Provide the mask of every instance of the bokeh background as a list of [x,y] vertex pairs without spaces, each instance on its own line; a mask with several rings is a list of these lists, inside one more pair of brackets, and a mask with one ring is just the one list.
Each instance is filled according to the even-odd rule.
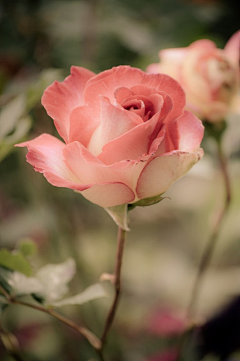
[[[25,161],[26,150],[12,147],[16,143],[25,139],[31,139],[44,132],[56,135],[56,131],[40,102],[43,90],[56,79],[61,80],[68,74],[71,65],[83,66],[97,72],[122,64],[128,64],[145,70],[147,65],[158,61],[158,51],[163,48],[186,46],[200,38],[210,38],[221,48],[233,33],[239,29],[238,1],[232,0],[171,0],[165,1],[155,0],[0,0],[0,9],[0,146],[0,247],[14,248],[20,239],[29,237],[37,244],[38,253],[32,260],[35,270],[48,263],[61,263],[71,256],[77,261],[77,274],[70,286],[73,294],[96,282],[103,272],[113,272],[116,246],[116,226],[104,210],[90,203],[71,190],[53,187]],[[123,277],[124,290],[114,326],[109,337],[107,354],[110,361],[150,361],[171,360],[171,352],[188,304],[199,261],[217,211],[224,203],[224,189],[217,159],[215,142],[206,138],[203,143],[205,154],[204,159],[166,193],[167,198],[153,207],[134,209],[130,215],[130,226],[124,258]],[[227,219],[223,225],[216,250],[202,287],[198,305],[198,318],[203,322],[222,309],[226,303],[240,294],[240,116],[230,116],[224,137],[223,146],[227,157],[232,186],[233,199]],[[2,326],[17,337],[24,360],[45,361],[98,360],[96,355],[86,341],[69,328],[36,311],[12,305],[1,317]],[[111,299],[110,297],[78,307],[70,307],[63,310],[66,315],[86,325],[100,336]],[[0,360],[5,361],[14,360],[5,351],[0,340]],[[205,356],[206,361],[219,360],[218,355]],[[106,288],[111,296],[111,286],[106,283]],[[234,360],[240,360],[240,356],[235,353]]]

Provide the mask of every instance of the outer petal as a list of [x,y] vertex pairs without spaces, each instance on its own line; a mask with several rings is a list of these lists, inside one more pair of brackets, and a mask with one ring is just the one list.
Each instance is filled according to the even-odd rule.
[[173,49],[165,49],[160,51],[159,53],[160,63],[156,64],[152,64],[147,67],[146,71],[149,73],[161,73],[169,75],[175,79],[175,80],[180,81],[180,71],[181,65],[184,60],[185,57],[188,50],[188,48],[175,48]]
[[183,63],[188,51],[188,48],[176,48],[174,49],[165,49],[160,51],[159,54],[160,61],[159,68],[159,72],[162,73],[167,74],[174,78],[176,80],[181,82],[181,67],[182,63]]
[[180,64],[184,59],[188,50],[187,46],[182,48],[178,48],[166,49],[160,51],[159,54],[159,58],[164,62],[170,62],[176,64],[174,65]]
[[[92,202],[104,207],[111,207],[116,205],[128,203],[133,201],[135,197],[134,192],[129,187],[122,183],[117,181],[113,182],[108,182],[101,184],[95,184],[98,180],[103,181],[105,177],[105,173],[104,172],[101,179],[93,179],[96,174],[96,167],[93,166],[91,170],[92,174],[84,177],[84,168],[82,175],[79,171],[73,173],[65,163],[69,161],[69,157],[66,162],[63,153],[67,153],[65,149],[67,146],[59,140],[48,134],[43,134],[31,141],[16,145],[22,147],[27,146],[29,151],[27,155],[27,161],[34,167],[36,171],[43,173],[47,180],[54,186],[71,188],[80,192],[88,199]],[[89,180],[94,182],[86,184]],[[78,159],[80,164],[81,159]],[[67,145],[70,146],[74,143]],[[81,177],[77,177],[81,174]]]
[[88,189],[80,193],[84,196],[84,197],[93,203],[105,208],[112,207],[124,204],[133,202],[135,198],[134,192],[128,187],[124,184],[120,183],[108,183],[110,184],[95,185]]
[[160,69],[160,64],[158,63],[153,63],[149,65],[148,65],[146,69],[146,72],[150,74],[156,74],[161,72]]
[[142,170],[145,165],[141,162],[137,163],[134,161],[126,161],[115,163],[111,165],[106,165],[96,157],[78,142],[74,142],[67,145],[64,150],[64,155],[66,163],[81,183],[100,184],[98,185],[109,183],[121,183],[132,189],[134,192],[136,185],[137,181]]
[[151,197],[159,195],[163,193],[169,189],[174,182],[188,172],[193,165],[202,157],[203,153],[200,148],[199,151],[194,153],[190,153],[178,151],[174,151],[170,153],[167,153],[155,158],[147,164],[147,165],[143,170],[138,181],[137,187],[136,191],[138,198],[142,199]]
[[56,81],[46,89],[43,95],[42,99],[42,103],[50,117],[53,117],[55,125],[61,137],[67,142],[69,141],[69,130],[70,114],[74,108],[83,104],[83,92],[86,84],[89,79],[95,75],[94,73],[84,68],[72,66],[71,71],[71,75],[66,78],[62,83]]
[[212,41],[208,39],[201,39],[192,43],[191,45],[187,48],[196,50],[197,49],[205,52],[206,51],[210,51],[214,49],[216,49],[216,44]]
[[86,87],[85,94],[85,104],[95,104],[98,108],[99,95],[106,97],[113,104],[115,104],[115,89],[121,87],[131,88],[135,85],[145,85],[148,87],[153,88],[157,91],[162,91],[170,95],[173,103],[173,108],[171,112],[171,117],[177,117],[181,115],[185,104],[185,94],[180,84],[170,77],[163,74],[147,74],[139,69],[126,66],[119,66],[106,71],[96,76],[89,81]]
[[72,172],[65,163],[63,155],[63,151],[65,147],[65,144],[56,138],[47,134],[43,134],[38,137],[30,141],[15,145],[22,147],[26,146],[28,149],[27,160],[34,168],[37,171],[44,174],[44,175],[49,182],[55,186],[62,187],[66,187],[79,190],[82,190],[90,187],[92,185],[81,185],[77,177]]
[[226,45],[225,44],[224,52],[227,56],[228,58],[236,68],[237,69],[239,68],[240,52],[240,30],[235,33],[232,36],[228,41]]
[[127,162],[123,162],[116,165],[110,166],[106,165],[97,158],[89,151],[78,142],[72,142],[66,146],[63,152],[65,161],[69,168],[75,175],[79,179],[80,183],[86,183],[97,184],[117,182],[123,182],[124,180],[121,176],[121,172],[125,169],[129,167]]
[[[178,149],[185,152],[191,152],[193,151],[200,146],[204,133],[204,128],[202,122],[195,116],[191,113],[187,111],[185,111],[182,117],[178,118],[176,122],[176,126],[178,134],[178,140],[174,142],[177,146],[178,147],[174,149]],[[171,131],[170,129],[170,133],[171,135]]]

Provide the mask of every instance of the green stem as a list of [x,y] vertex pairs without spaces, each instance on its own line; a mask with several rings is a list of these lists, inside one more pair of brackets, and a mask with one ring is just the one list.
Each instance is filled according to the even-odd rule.
[[106,342],[107,336],[111,327],[116,313],[120,298],[121,290],[121,277],[122,261],[124,249],[126,231],[124,230],[120,227],[118,227],[118,233],[117,248],[116,259],[114,275],[114,279],[115,293],[112,305],[107,316],[104,328],[101,339],[102,343],[102,346],[100,350],[99,355],[102,361],[104,360],[102,354],[103,348]]

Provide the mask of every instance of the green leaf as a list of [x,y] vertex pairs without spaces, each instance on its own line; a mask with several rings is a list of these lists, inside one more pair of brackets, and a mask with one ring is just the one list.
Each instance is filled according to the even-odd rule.
[[82,292],[74,296],[67,298],[63,299],[63,300],[52,303],[51,304],[51,305],[56,307],[60,307],[68,305],[81,305],[92,300],[104,297],[108,296],[107,295],[104,289],[101,284],[97,283],[89,287]]
[[8,270],[5,268],[0,266],[0,284],[7,293],[10,294],[11,290],[11,288],[9,284],[8,283],[9,275],[13,272],[9,270]]
[[26,275],[26,276],[30,276],[32,274],[32,270],[30,265],[28,261],[24,257],[21,253],[12,253],[8,250],[4,248],[0,250],[0,266],[2,266],[14,271],[17,271]]
[[128,231],[130,230],[128,226],[128,204],[123,204],[125,205],[121,205],[112,207],[104,208],[108,214],[112,217],[116,224],[123,229],[123,230]]
[[27,238],[25,239],[21,239],[18,243],[18,247],[19,251],[23,254],[24,257],[28,257],[33,255],[37,253],[37,249],[36,245],[33,240],[29,239],[31,238]]

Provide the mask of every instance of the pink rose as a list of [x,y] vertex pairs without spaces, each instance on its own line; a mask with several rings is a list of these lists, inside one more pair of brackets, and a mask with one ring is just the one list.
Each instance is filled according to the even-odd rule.
[[138,69],[127,66],[120,66],[96,75],[90,71],[80,67],[72,67],[70,76],[65,79],[63,83],[55,82],[46,89],[42,98],[42,102],[48,113],[54,120],[55,125],[64,142],[48,134],[43,134],[33,140],[17,145],[22,147],[27,146],[28,150],[27,161],[33,166],[36,171],[43,173],[47,180],[55,186],[71,188],[80,192],[85,198],[103,207],[109,207],[136,202],[142,199],[154,197],[163,193],[179,178],[185,174],[201,157],[203,153],[199,146],[203,136],[203,127],[201,121],[192,114],[184,110],[185,102],[184,92],[178,83],[167,75],[155,75],[147,74]]
[[237,106],[236,97],[238,97],[239,83],[239,64],[240,42],[240,30],[230,38],[230,39],[223,50],[217,48],[213,42],[209,40],[199,40],[194,42],[189,46],[184,48],[166,49],[159,52],[160,64],[152,64],[147,68],[147,72],[152,73],[164,73],[169,75],[181,83],[186,93],[187,108],[203,120],[214,122],[222,121],[232,108]]

